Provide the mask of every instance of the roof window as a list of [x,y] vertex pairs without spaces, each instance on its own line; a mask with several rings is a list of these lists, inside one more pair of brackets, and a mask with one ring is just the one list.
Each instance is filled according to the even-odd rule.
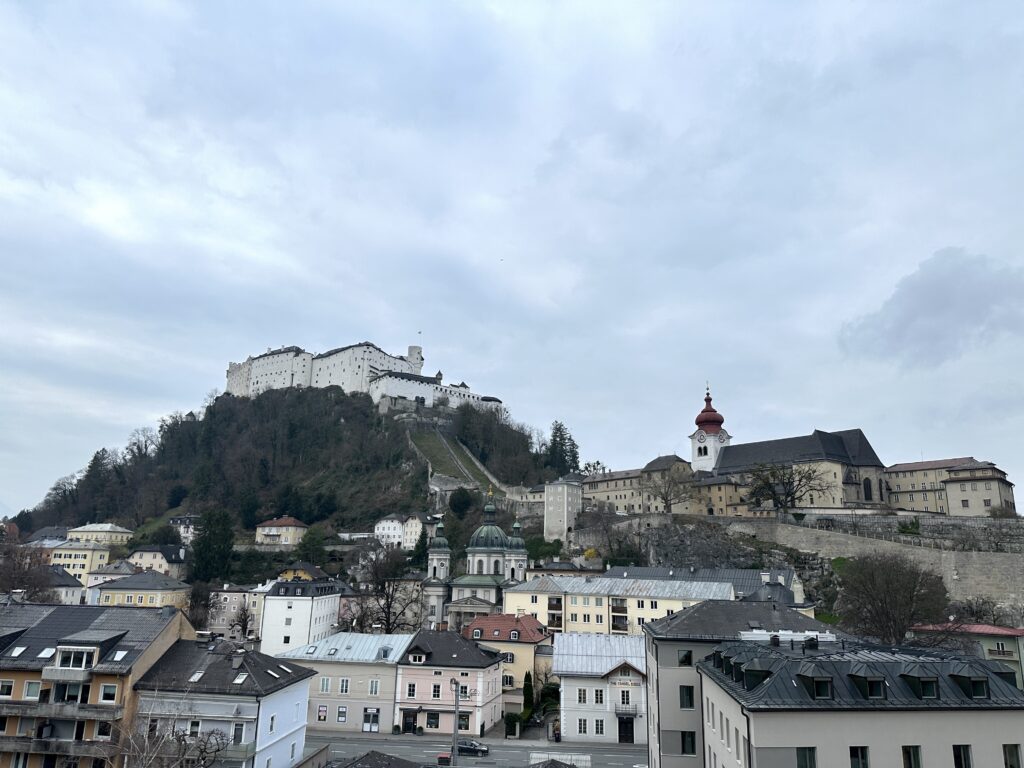
[[233,680],[233,684],[238,685],[244,683],[248,676],[248,673],[242,672],[237,675]]
[[49,659],[56,653],[56,649],[52,647],[47,647],[42,650],[37,656],[37,658]]
[[938,682],[936,678],[921,678],[920,683],[921,699],[935,699],[939,698]]
[[204,671],[199,671],[190,676],[187,682],[193,683],[197,682],[204,676]]
[[119,650],[114,653],[113,661],[117,662],[121,661],[125,658],[127,654],[127,650]]
[[268,668],[267,673],[276,679],[280,679],[280,675],[274,671]]
[[337,654],[338,650],[337,648],[331,648],[328,652],[328,656],[333,656]]
[[307,655],[311,655],[316,652],[318,646],[314,645],[307,648],[306,653]]
[[15,658],[20,656],[27,648],[24,646],[18,646],[11,651],[10,656]]
[[813,698],[818,699],[833,699],[833,690],[831,678],[815,678],[813,681]]
[[286,666],[282,664],[278,664],[279,668],[288,674],[292,674],[293,670]]

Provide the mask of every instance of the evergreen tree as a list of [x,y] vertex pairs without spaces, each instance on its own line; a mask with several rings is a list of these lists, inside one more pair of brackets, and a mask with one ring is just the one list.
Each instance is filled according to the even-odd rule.
[[523,691],[524,709],[532,710],[535,701],[534,696],[534,691],[533,680],[531,672],[527,671],[524,676]]
[[319,567],[327,560],[325,545],[327,540],[321,528],[317,527],[311,527],[306,532],[294,550],[296,559],[308,562]]
[[421,568],[425,569],[427,565],[427,549],[428,545],[426,529],[424,528],[421,533],[416,545],[410,556],[409,561],[410,565],[415,568]]
[[203,513],[200,519],[197,533],[193,542],[192,581],[208,582],[226,577],[229,572],[234,539],[233,522],[231,515],[223,509],[212,509]]

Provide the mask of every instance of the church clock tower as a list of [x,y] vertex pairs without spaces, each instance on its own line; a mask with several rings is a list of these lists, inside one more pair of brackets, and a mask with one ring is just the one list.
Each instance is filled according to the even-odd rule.
[[691,456],[691,464],[693,471],[711,471],[716,467],[719,451],[730,444],[732,438],[723,427],[724,418],[712,405],[712,398],[708,387],[705,398],[705,406],[696,417],[695,422],[697,429],[690,437],[692,449]]

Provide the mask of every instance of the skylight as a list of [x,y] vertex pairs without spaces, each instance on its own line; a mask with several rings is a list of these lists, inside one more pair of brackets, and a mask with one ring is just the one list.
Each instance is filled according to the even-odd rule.
[[233,681],[233,684],[239,685],[245,682],[249,673],[243,672],[237,675]]
[[113,661],[118,662],[124,659],[127,654],[127,650],[119,650],[114,653]]
[[11,657],[18,657],[26,650],[26,646],[20,646],[14,648],[10,654]]
[[286,673],[290,674],[294,671],[293,670],[286,666],[282,664],[279,664],[278,667]]
[[188,681],[192,683],[198,682],[204,675],[204,671],[198,671],[191,676]]
[[306,653],[310,655],[316,652],[317,646],[313,646],[309,647],[306,651]]
[[337,648],[333,648],[329,650],[328,655],[332,656],[337,654],[338,650]]
[[44,649],[38,654],[37,658],[42,658],[47,659],[52,657],[55,653],[55,648],[49,647]]
[[280,675],[275,672],[269,669],[268,668],[267,673],[276,679],[280,679]]

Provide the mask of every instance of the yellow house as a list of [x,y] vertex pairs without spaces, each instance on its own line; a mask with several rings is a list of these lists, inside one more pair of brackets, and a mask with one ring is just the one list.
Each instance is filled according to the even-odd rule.
[[133,534],[131,530],[109,523],[93,523],[68,530],[68,538],[83,541],[91,541],[102,544],[111,545],[125,544],[132,538]]
[[191,586],[154,571],[144,571],[123,578],[101,584],[94,588],[98,593],[98,603],[101,607],[118,606],[147,608],[173,606],[183,610],[188,606]]
[[279,579],[285,581],[292,581],[296,580],[307,581],[311,581],[330,578],[329,575],[317,566],[305,561],[295,561],[290,564],[277,575]]
[[105,545],[96,542],[69,539],[52,549],[50,553],[50,564],[62,566],[65,570],[85,585],[89,573],[107,564],[109,560],[109,548]]
[[517,705],[522,712],[522,694],[526,673],[530,672],[534,687],[534,696],[539,695],[542,685],[550,676],[552,655],[538,654],[537,648],[552,646],[552,634],[536,619],[530,615],[493,614],[478,617],[462,630],[463,636],[478,643],[483,647],[499,652],[502,657],[502,688],[505,693],[514,695],[506,698],[506,711],[517,711],[508,709],[508,704]]
[[309,526],[296,518],[288,516],[262,522],[256,526],[255,544],[274,545],[291,547],[296,545],[300,542]]
[[553,632],[620,634],[641,634],[644,623],[675,613],[707,599],[735,600],[735,590],[730,582],[698,582],[575,576],[543,576],[507,588],[503,591],[504,613],[531,616]]

